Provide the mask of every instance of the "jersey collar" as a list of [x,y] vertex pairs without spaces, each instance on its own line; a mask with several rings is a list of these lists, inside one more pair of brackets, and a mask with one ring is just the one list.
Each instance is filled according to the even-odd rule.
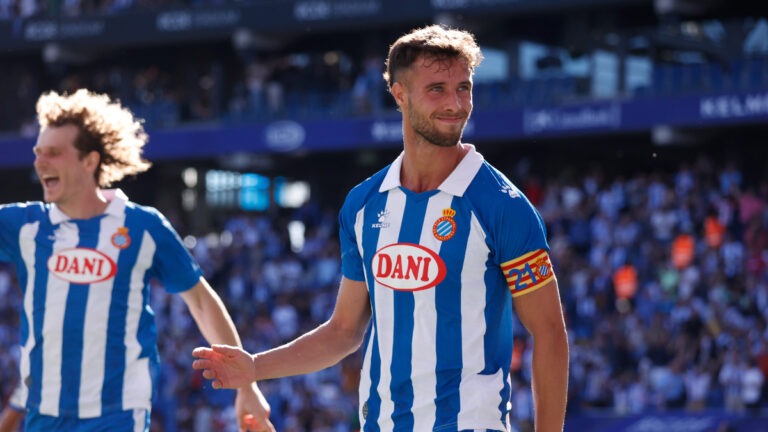
[[[109,202],[104,214],[118,216],[122,215],[124,209],[128,198],[126,194],[120,189],[102,189],[101,193]],[[55,225],[72,219],[58,208],[55,203],[51,205],[51,209],[49,215],[51,223]]]
[[[469,147],[469,150],[449,176],[438,186],[438,190],[448,193],[452,195],[461,197],[464,193],[484,162],[483,156],[477,152],[474,145],[470,144],[463,144]],[[400,152],[402,153],[392,162],[380,187],[378,192],[385,192],[401,186],[400,177],[404,152]]]

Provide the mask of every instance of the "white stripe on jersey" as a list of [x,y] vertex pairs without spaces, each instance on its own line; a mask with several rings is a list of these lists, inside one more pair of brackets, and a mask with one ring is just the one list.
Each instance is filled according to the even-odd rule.
[[[373,325],[370,331],[369,338],[360,374],[360,380],[358,400],[359,421],[361,422],[361,429],[365,425],[366,419],[364,412],[365,405],[370,396],[371,379],[370,378],[370,365],[373,345],[376,335],[375,327]],[[364,208],[357,212],[354,225],[355,235],[357,239],[361,239],[363,230],[364,220]],[[362,242],[357,242],[358,248],[360,256],[364,256]],[[368,280],[369,274],[364,276]],[[365,273],[367,267],[363,266]],[[369,287],[366,282],[366,289]]]
[[124,373],[122,398],[124,406],[151,408],[150,400],[152,391],[152,385],[148,358],[137,359],[141,352],[141,347],[137,337],[140,317],[143,310],[143,279],[146,272],[150,267],[157,248],[156,244],[148,232],[144,232],[136,264],[133,268],[130,278],[130,289],[128,301],[128,310],[126,318],[125,340],[126,352],[126,367]]
[[[377,285],[374,290],[376,313],[376,326],[382,330],[378,332],[378,344],[381,361],[381,370],[389,371],[391,367],[393,358],[394,308],[394,291],[375,282]],[[391,216],[386,220],[390,223],[388,228],[380,230],[376,250],[393,243],[397,243],[403,221],[406,199],[406,195],[398,188],[389,191],[385,207]],[[392,374],[381,372],[378,387],[378,392],[381,397],[381,401],[379,417],[377,422],[381,430],[391,430],[394,426],[392,416],[394,409],[394,404],[392,400],[390,387]]]
[[133,409],[134,432],[145,432],[146,428],[147,417],[149,414],[148,410],[144,409]]
[[[35,240],[39,227],[39,222],[25,224],[21,229],[19,235],[20,252],[24,263],[26,267],[26,271],[28,276],[23,299],[24,305],[22,313],[26,315],[28,326],[28,336],[25,344],[21,347],[20,368],[20,374],[21,386],[23,389],[22,398],[19,407],[25,408],[28,394],[28,388],[25,382],[31,371],[30,358],[29,356],[31,349],[35,344],[35,335],[33,329],[33,317],[31,311],[33,310],[35,262]],[[23,239],[29,239],[27,242]]]
[[8,401],[8,406],[14,407],[23,411],[25,408],[28,391],[27,386],[22,383],[24,382],[19,382],[13,392]]
[[[43,339],[43,370],[41,399],[39,409],[41,414],[53,416],[58,416],[61,390],[62,376],[63,345],[64,337],[63,333],[64,325],[65,307],[70,287],[70,283],[48,272],[46,289],[45,310],[42,333],[47,336]],[[53,244],[53,256],[59,251],[76,247],[78,242],[79,230],[76,224],[68,222],[63,222],[55,233],[56,239]],[[34,277],[34,272],[29,276]]]
[[[464,368],[460,388],[460,403],[461,409],[458,415],[458,430],[481,427],[491,429],[503,428],[504,424],[496,423],[482,424],[490,419],[499,418],[500,391],[504,388],[500,385],[504,382],[503,370],[493,375],[478,375],[485,367],[485,351],[484,336],[486,331],[485,306],[486,308],[485,295],[471,295],[468,289],[462,291],[461,311],[462,321],[462,356]],[[471,214],[471,233],[468,239],[462,272],[461,287],[485,287],[484,273],[476,270],[484,267],[490,252],[485,242],[484,232],[474,213]],[[468,301],[464,296],[471,296],[472,300]],[[491,397],[482,398],[483,394]],[[490,391],[496,387],[497,391]]]
[[[413,407],[412,412],[414,416],[414,431],[428,431],[433,429],[436,416],[436,406],[434,402],[436,395],[437,378],[436,374],[437,356],[436,350],[424,350],[424,346],[436,346],[437,330],[436,292],[436,288],[414,292],[414,325],[412,344],[412,377],[417,378],[413,383],[414,404],[420,401],[432,401],[429,405]],[[439,254],[442,243],[433,235],[432,228],[433,220],[426,216],[423,222],[419,244]],[[444,193],[438,193],[429,199],[425,215],[441,214],[442,209],[450,208],[454,196]]]
[[[79,417],[84,418],[100,417],[102,413],[101,396],[105,373],[105,366],[107,335],[110,308],[115,279],[112,277],[104,281],[91,284],[89,290],[84,319],[84,329],[88,329],[84,334],[78,409]],[[125,218],[124,214],[120,217],[104,217],[100,223],[98,243],[96,249],[108,256],[117,264],[120,250],[111,244],[111,236],[120,227],[124,226]]]

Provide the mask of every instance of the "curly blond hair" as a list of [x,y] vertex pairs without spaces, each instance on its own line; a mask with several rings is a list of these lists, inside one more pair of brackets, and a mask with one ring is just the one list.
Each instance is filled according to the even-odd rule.
[[40,128],[55,127],[71,124],[79,128],[79,134],[74,143],[82,158],[94,150],[100,155],[100,163],[94,175],[98,187],[105,187],[124,178],[125,176],[138,174],[149,169],[151,163],[142,158],[143,147],[149,139],[140,120],[135,118],[132,112],[107,95],[94,93],[86,89],[80,89],[70,95],[57,93],[52,91],[41,95],[36,104],[36,111]]
[[408,68],[421,56],[434,61],[443,62],[457,58],[465,61],[473,74],[475,69],[483,61],[483,56],[473,34],[465,30],[453,29],[443,25],[431,25],[426,27],[415,29],[401,37],[390,46],[383,77],[390,90],[398,78],[399,72]]

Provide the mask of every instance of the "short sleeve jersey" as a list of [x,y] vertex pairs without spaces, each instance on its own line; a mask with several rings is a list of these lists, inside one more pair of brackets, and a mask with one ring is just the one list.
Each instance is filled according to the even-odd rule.
[[0,260],[14,263],[23,296],[23,311],[21,315],[21,375],[23,404],[45,415],[91,418],[112,412],[137,408],[151,408],[152,387],[149,367],[158,361],[154,315],[150,307],[149,280],[156,277],[169,292],[182,292],[194,286],[202,275],[200,270],[167,220],[154,209],[133,204],[118,190],[103,215],[88,219],[70,219],[54,205],[37,202],[0,205]]
[[434,191],[415,193],[400,186],[402,155],[389,166],[351,190],[339,215],[343,275],[349,279],[366,282],[372,309],[371,325],[366,340],[360,387],[360,417],[364,430],[458,431],[468,429],[506,430],[506,415],[510,398],[509,370],[512,353],[512,296],[524,295],[545,285],[554,278],[549,258],[544,223],[527,198],[501,173],[489,164],[470,145],[470,150],[447,179]]

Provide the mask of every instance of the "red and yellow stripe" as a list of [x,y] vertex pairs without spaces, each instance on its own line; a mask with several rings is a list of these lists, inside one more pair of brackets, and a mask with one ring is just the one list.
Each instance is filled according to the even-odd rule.
[[547,284],[550,280],[554,278],[554,274],[549,256],[546,250],[540,249],[525,254],[521,256],[501,264],[501,268],[505,276],[513,297],[519,296],[533,291]]

